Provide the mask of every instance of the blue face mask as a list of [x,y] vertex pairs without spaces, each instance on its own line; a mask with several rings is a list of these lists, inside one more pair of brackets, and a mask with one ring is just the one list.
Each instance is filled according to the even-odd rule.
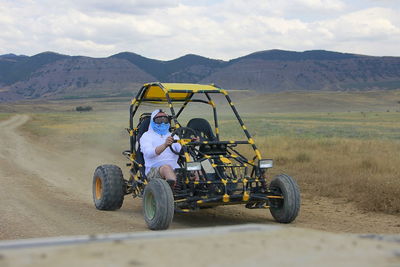
[[168,123],[164,123],[158,124],[153,121],[150,122],[152,123],[150,123],[153,130],[158,134],[163,135],[167,135],[165,134],[169,133],[170,124]]

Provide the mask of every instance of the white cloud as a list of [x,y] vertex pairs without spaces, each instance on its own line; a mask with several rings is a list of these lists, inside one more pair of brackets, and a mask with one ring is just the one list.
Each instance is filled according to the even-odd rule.
[[171,59],[189,53],[193,53],[216,58],[229,59],[257,51],[276,48],[300,51],[314,49],[325,49],[376,55],[400,55],[397,47],[400,37],[400,7],[394,7],[393,1],[362,1],[362,5],[345,3],[339,0],[299,0],[289,1],[255,0],[251,1],[237,0],[204,1],[174,0],[123,0],[111,1],[89,0],[63,0],[59,1],[41,0],[9,1],[5,0],[0,3],[0,54],[11,52],[30,55],[48,50],[67,54],[76,54],[101,57],[124,51],[130,51],[154,58]]
[[81,41],[75,39],[65,38],[60,38],[53,41],[52,45],[58,47],[62,50],[67,50],[71,51],[72,54],[79,55],[86,55],[87,53],[91,53],[94,49],[110,53],[113,53],[116,47],[113,45],[100,44],[89,40]]
[[397,46],[400,42],[400,22],[396,11],[385,8],[370,8],[358,11],[347,14],[334,19],[320,22],[313,25],[326,32],[322,40],[329,49],[341,51],[348,51],[361,54],[380,55],[387,55],[400,56]]
[[326,21],[319,23],[325,28],[335,32],[335,36],[337,40],[342,41],[353,39],[358,39],[381,40],[388,37],[399,35],[400,31],[399,25],[394,25],[397,13],[389,9],[381,8],[371,8],[359,11],[344,15],[331,21]]
[[345,5],[342,1],[336,0],[296,0],[292,3],[294,6],[299,5],[306,8],[310,8],[316,10],[342,10],[345,6]]
[[141,14],[148,13],[152,10],[173,7],[178,5],[178,0],[115,0],[111,1],[97,0],[84,0],[86,1],[78,0],[71,0],[74,6],[83,11],[88,12],[97,11],[101,11],[109,13]]

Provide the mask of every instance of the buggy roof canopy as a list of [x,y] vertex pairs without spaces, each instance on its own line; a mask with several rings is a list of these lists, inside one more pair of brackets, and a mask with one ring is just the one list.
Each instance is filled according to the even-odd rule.
[[167,93],[171,101],[184,101],[191,98],[194,93],[225,93],[225,90],[218,87],[212,84],[211,85],[193,84],[171,83],[148,83],[143,86],[142,90],[144,90],[142,95],[141,100],[146,101],[167,101]]

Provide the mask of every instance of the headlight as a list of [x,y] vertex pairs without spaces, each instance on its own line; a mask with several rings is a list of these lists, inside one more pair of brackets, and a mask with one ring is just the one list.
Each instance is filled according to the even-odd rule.
[[271,159],[263,159],[259,161],[259,168],[264,169],[268,168],[272,168],[273,166],[273,160]]
[[187,171],[200,171],[201,169],[201,163],[199,162],[188,162],[187,161],[186,166]]

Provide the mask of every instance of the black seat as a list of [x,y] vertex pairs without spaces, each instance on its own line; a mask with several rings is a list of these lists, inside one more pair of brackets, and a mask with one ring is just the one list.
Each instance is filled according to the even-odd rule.
[[188,127],[196,131],[196,132],[200,138],[201,141],[214,141],[217,139],[216,138],[208,121],[202,118],[193,118],[188,122],[187,127]]
[[[197,134],[200,137],[200,141],[218,141],[212,130],[212,129],[208,121],[202,118],[193,118],[188,122],[187,127],[192,128]],[[205,154],[212,155],[226,155],[227,151],[227,146],[224,144],[216,144],[212,145],[206,144],[201,144],[199,148],[199,151]],[[220,161],[216,159],[216,163],[220,163]]]
[[140,164],[143,166],[139,168],[140,173],[141,171],[142,177],[146,177],[145,172],[145,165],[143,153],[141,152],[140,145],[140,139],[143,134],[147,131],[148,131],[150,122],[150,114],[143,114],[141,118],[140,122],[138,126],[138,130],[136,138],[136,141],[137,143],[135,147],[136,153],[136,161]]

